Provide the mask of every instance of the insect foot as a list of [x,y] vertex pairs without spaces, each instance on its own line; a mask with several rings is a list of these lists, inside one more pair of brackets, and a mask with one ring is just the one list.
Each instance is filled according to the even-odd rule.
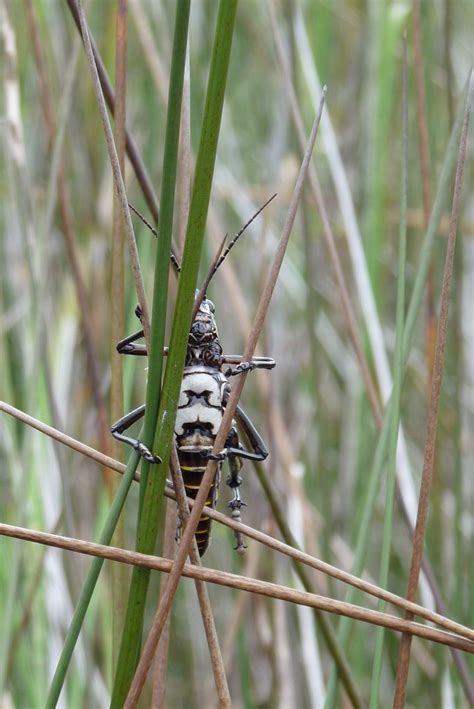
[[125,344],[119,343],[116,348],[117,352],[120,354],[131,354],[134,352],[135,348],[133,344],[131,343],[127,343]]
[[153,454],[151,452],[145,444],[139,441],[137,441],[134,447],[137,452],[150,464],[161,464],[162,460],[160,457]]
[[243,362],[237,366],[233,372],[232,371],[232,376],[241,374],[247,372],[253,371],[257,366],[256,362],[248,361],[247,362]]
[[244,554],[246,549],[249,547],[244,543],[244,539],[240,532],[236,532],[235,534],[236,540],[236,546],[234,547],[234,551],[237,551],[238,554]]
[[[242,522],[240,512],[241,508],[247,505],[239,498],[235,498],[230,501],[228,506],[231,510],[231,516],[233,520],[240,523]],[[236,543],[234,550],[240,554],[244,554],[247,547],[244,541],[244,537],[240,531],[234,530],[234,532]]]
[[201,450],[200,454],[202,458],[209,460],[222,461],[226,459],[227,455],[225,449],[219,453],[215,454],[208,450]]
[[239,498],[234,498],[228,503],[228,507],[232,510],[232,518],[237,519],[237,521],[241,521],[240,518],[240,511],[242,507],[246,507],[248,505],[243,501]]

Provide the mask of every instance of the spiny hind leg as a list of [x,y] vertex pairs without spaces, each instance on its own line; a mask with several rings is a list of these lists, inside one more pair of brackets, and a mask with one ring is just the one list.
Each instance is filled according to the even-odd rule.
[[[240,487],[242,480],[240,473],[243,463],[242,459],[237,454],[228,455],[229,473],[226,482],[233,491],[233,497],[229,504],[231,511],[231,518],[238,522],[241,522],[241,508],[246,504],[241,500]],[[230,430],[226,442],[227,450],[237,451],[242,449],[236,428],[233,426]],[[234,530],[236,541],[236,549],[239,553],[243,553],[247,547],[246,547],[242,533],[238,531]]]
[[[228,454],[230,451],[229,464],[231,472],[230,477],[230,484],[234,489],[234,498],[231,503],[232,517],[240,522],[240,509],[244,503],[240,500],[239,487],[241,480],[239,473],[243,463],[243,458],[259,461],[263,461],[268,455],[268,451],[264,442],[260,434],[249,417],[242,408],[238,405],[236,409],[235,416],[236,420],[247,438],[250,445],[253,450],[249,451],[245,450],[242,446],[235,428],[231,429],[233,440],[229,443]],[[242,535],[236,531],[237,547],[238,552],[243,552],[245,548]]]
[[240,499],[239,488],[242,482],[242,478],[240,472],[243,465],[243,461],[239,454],[243,449],[241,445],[236,427],[232,426],[227,437],[226,444],[224,451],[229,464],[229,474],[226,480],[227,485],[234,491],[234,499]]

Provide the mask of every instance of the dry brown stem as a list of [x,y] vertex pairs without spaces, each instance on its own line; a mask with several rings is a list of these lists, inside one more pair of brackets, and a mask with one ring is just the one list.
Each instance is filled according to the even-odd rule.
[[[474,654],[474,642],[453,634],[395,616],[319,595],[293,589],[285,586],[212,569],[185,564],[182,570],[183,576],[222,586],[259,594],[264,596],[319,609],[327,612],[346,616],[372,624],[382,626],[400,632],[406,632],[431,641],[456,648]],[[170,574],[176,563],[172,560],[85,541],[0,523],[0,535],[29,541],[67,550],[160,571]]]
[[88,28],[81,1],[77,0],[77,6],[84,45],[100,115],[102,122],[116,189],[122,212],[129,251],[130,259],[138,301],[141,308],[141,320],[148,349],[150,344],[150,322],[135,236],[122,173],[104,98],[95,60]]
[[[57,195],[63,230],[63,234],[80,314],[87,363],[86,374],[90,379],[90,385],[98,422],[100,446],[102,450],[107,451],[109,446],[109,427],[107,414],[100,384],[99,365],[95,346],[90,324],[88,299],[77,252],[70,198],[65,173],[64,160],[61,160],[58,168],[57,185]],[[39,80],[40,98],[48,139],[49,147],[53,146],[57,131],[57,126],[53,106],[52,93],[40,38],[35,10],[32,0],[26,0],[26,17],[31,37],[35,60]]]
[[[213,520],[226,526],[268,547],[318,571],[355,587],[375,597],[386,601],[455,633],[474,640],[474,630],[453,621],[418,604],[411,602],[376,585],[325,562],[249,526],[228,517],[214,509],[210,508],[205,511]],[[74,439],[46,424],[24,413],[0,400],[0,410],[12,416],[97,462],[121,474],[125,472],[125,465]],[[165,489],[165,494],[169,499],[176,500],[176,495],[168,485]],[[188,505],[193,506],[196,501],[187,498]],[[139,481],[139,473],[135,473],[134,480]]]
[[[407,599],[412,602],[416,597],[423,556],[424,541],[435,457],[438,417],[448,320],[450,294],[459,214],[463,172],[467,141],[468,128],[474,89],[473,76],[471,72],[456,171],[450,226],[441,293],[441,301],[438,331],[437,335],[427,425],[423,467],[416,523],[415,527],[407,594]],[[404,706],[411,648],[411,635],[403,633],[401,640],[397,669],[395,692],[393,705],[395,709],[400,709]],[[405,617],[413,617],[408,612]]]
[[[226,675],[208,592],[204,582],[196,580],[195,584],[207,641],[220,707],[231,707],[230,693],[227,682]],[[170,470],[181,522],[185,526],[189,517],[189,507],[176,450],[173,446],[170,463]],[[192,564],[196,566],[202,565],[195,537],[191,543],[189,554]]]
[[[139,154],[135,143],[130,133],[126,130],[126,144],[127,154],[133,167],[137,180],[140,185],[145,199],[155,222],[158,223],[159,213],[158,205],[151,181],[149,177],[145,166]],[[98,50],[90,32],[89,32],[95,60],[101,84],[107,103],[113,116],[115,112],[115,97],[113,88]],[[76,0],[67,0],[67,3],[79,33],[81,33],[78,8]]]

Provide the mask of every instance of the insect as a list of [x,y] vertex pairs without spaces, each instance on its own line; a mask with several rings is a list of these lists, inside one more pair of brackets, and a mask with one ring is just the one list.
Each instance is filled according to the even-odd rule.
[[[244,459],[263,461],[269,454],[262,438],[240,404],[237,408],[234,422],[229,432],[224,449],[214,458],[212,450],[230,392],[230,380],[234,376],[257,369],[273,369],[276,361],[267,357],[256,357],[245,363],[240,356],[223,354],[216,323],[214,303],[204,295],[195,314],[190,330],[174,432],[178,457],[187,496],[194,499],[199,489],[208,459],[217,458],[218,468],[205,505],[215,509],[223,461],[228,460],[229,474],[226,481],[234,493],[229,505],[234,519],[240,520],[240,511],[243,504],[239,490],[242,480],[240,473]],[[142,405],[118,420],[110,429],[115,438],[133,447],[150,463],[161,463],[141,441],[125,434],[126,430],[144,415],[146,405]],[[131,355],[147,355],[146,345],[136,343],[143,335],[143,329],[118,342],[117,349],[119,353]],[[210,542],[211,519],[204,511],[198,524],[195,535],[200,555],[204,554]],[[243,231],[264,207],[264,205],[241,230],[217,262],[210,274],[207,284]],[[241,445],[237,424],[247,439],[251,450],[246,449]],[[242,552],[245,548],[241,535],[236,533],[237,544],[236,549]],[[136,313],[140,318],[140,311],[138,307]]]

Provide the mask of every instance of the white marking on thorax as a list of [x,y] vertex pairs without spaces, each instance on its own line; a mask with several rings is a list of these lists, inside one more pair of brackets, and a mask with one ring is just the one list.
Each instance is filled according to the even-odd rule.
[[210,425],[210,433],[215,436],[219,428],[222,418],[221,410],[207,407],[200,404],[195,404],[191,407],[178,410],[176,419],[175,430],[176,435],[184,435],[184,424],[195,424],[204,423]]
[[190,396],[185,392],[189,391],[198,396],[205,392],[209,392],[208,397],[209,404],[213,406],[221,406],[221,387],[211,374],[197,371],[196,373],[192,372],[184,375],[182,382],[179,402],[179,406],[185,406]]
[[[180,395],[176,420],[175,431],[176,435],[182,435],[184,431],[184,424],[194,424],[205,423],[210,425],[210,433],[216,435],[222,419],[222,385],[226,381],[222,374],[210,373],[209,369],[201,368],[197,369],[189,368],[184,374],[182,382]],[[193,395],[198,397],[207,391],[207,404],[203,401],[195,401],[187,407]]]

